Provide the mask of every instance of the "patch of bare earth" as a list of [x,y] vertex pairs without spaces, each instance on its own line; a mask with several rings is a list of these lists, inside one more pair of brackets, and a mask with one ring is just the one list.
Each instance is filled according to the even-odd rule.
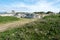
[[10,28],[13,28],[21,26],[27,24],[25,23],[29,23],[37,20],[35,19],[26,19],[22,20],[9,23],[4,24],[0,24],[0,32],[2,32]]

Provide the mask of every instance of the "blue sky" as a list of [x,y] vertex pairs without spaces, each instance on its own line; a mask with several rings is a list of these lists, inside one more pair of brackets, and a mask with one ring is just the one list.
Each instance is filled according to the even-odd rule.
[[41,11],[48,11],[59,12],[60,10],[60,0],[0,0],[0,11],[8,11],[8,12],[12,10],[23,12],[28,12]]

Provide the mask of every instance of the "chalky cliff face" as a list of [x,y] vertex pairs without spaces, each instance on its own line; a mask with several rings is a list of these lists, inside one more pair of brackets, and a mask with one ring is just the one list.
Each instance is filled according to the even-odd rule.
[[39,14],[31,13],[19,12],[13,12],[9,13],[0,13],[0,16],[13,16],[19,18],[41,18],[47,16],[49,16],[49,14]]
[[12,12],[10,13],[0,13],[0,16],[14,16],[18,18],[41,18],[39,14],[30,13],[24,12],[16,12],[12,10]]
[[[13,9],[12,12],[9,13],[7,12],[6,13],[0,13],[0,16],[13,16],[18,18],[40,18],[51,15],[51,14],[55,14],[53,12],[51,13],[50,11],[49,13],[47,12],[46,14],[45,12],[33,12],[33,13],[28,13],[28,12],[15,12]],[[48,13],[48,14],[47,14]]]
[[13,16],[15,14],[0,14],[0,16]]

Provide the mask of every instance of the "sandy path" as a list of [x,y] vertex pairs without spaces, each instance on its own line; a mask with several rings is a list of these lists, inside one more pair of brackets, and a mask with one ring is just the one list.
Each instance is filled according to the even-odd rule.
[[17,21],[9,23],[3,24],[0,25],[0,32],[4,31],[10,28],[14,28],[25,24],[28,23],[35,21],[35,19],[25,19],[23,20]]

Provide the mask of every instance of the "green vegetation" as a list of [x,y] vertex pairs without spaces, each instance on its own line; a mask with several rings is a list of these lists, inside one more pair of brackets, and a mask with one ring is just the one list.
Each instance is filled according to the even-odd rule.
[[19,20],[19,18],[11,16],[0,16],[0,23],[5,23],[14,21]]
[[0,40],[60,40],[60,15],[55,15],[51,16],[47,16],[42,19],[39,20],[25,25],[20,28],[16,28],[8,30],[4,32],[1,32],[0,35]]
[[47,12],[33,12],[36,14],[45,14]]

